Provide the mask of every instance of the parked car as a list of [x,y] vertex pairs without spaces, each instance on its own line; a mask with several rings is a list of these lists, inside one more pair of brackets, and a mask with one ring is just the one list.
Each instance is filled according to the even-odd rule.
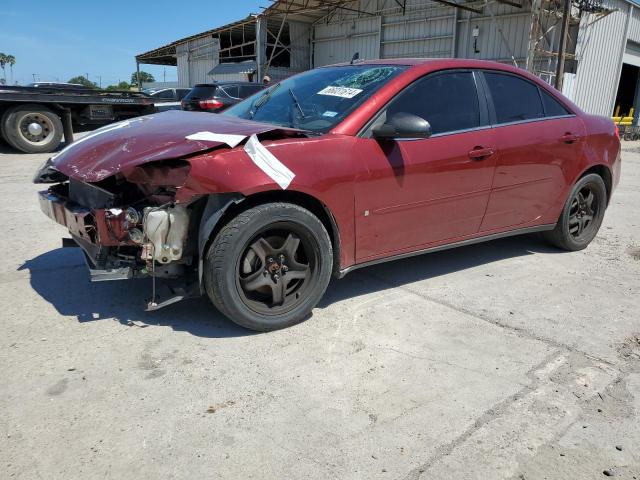
[[570,251],[584,249],[595,237],[620,176],[620,141],[611,119],[588,115],[540,79],[520,69],[498,63],[459,59],[410,60],[402,59],[323,67],[291,77],[215,116],[174,111],[148,116],[106,128],[59,153],[38,172],[35,182],[54,184],[40,195],[41,210],[69,230],[74,241],[85,250],[94,279],[166,277],[181,285],[167,301],[153,300],[152,309],[194,294],[206,293],[218,309],[236,323],[253,330],[273,330],[303,321],[322,297],[333,273],[338,278],[353,270],[381,262],[518,234],[540,232],[556,247]]
[[182,99],[190,92],[191,88],[165,88],[157,90],[143,92],[151,96],[154,102],[154,105],[157,111],[174,110],[180,109]]
[[189,94],[182,99],[181,106],[182,110],[191,111],[205,111],[218,113],[263,89],[265,85],[248,82],[220,82],[209,84],[196,84]]

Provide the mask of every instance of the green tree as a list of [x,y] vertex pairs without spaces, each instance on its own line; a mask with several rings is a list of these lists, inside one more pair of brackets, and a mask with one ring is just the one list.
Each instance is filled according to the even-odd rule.
[[6,63],[9,65],[11,74],[11,83],[13,83],[13,66],[14,66],[16,62],[16,58],[12,55],[6,55]]
[[6,66],[8,58],[8,56],[6,54],[2,53],[0,53],[0,68],[2,69],[3,73],[3,78],[5,81],[6,84]]
[[68,83],[79,84],[92,88],[96,88],[97,89],[98,87],[96,83],[92,82],[83,76],[81,74],[80,76],[76,76],[68,80]]
[[[141,71],[139,72],[140,76],[140,82],[153,82],[156,80],[155,79],[152,74],[151,74],[147,72]],[[137,76],[137,72],[133,72],[131,76],[131,84],[133,85],[137,85],[138,83]]]
[[106,87],[107,92],[108,91],[129,90],[130,90],[131,86],[130,84],[125,81],[121,81],[116,85],[110,85]]

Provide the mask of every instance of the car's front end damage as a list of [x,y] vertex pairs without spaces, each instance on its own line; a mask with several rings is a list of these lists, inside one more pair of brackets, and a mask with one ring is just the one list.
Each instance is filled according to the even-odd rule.
[[[201,294],[199,262],[205,235],[220,216],[224,207],[243,198],[235,192],[212,192],[210,186],[204,186],[190,177],[192,159],[203,162],[203,155],[216,150],[231,149],[239,138],[275,129],[261,124],[212,124],[209,114],[205,131],[213,135],[213,140],[189,140],[189,134],[203,133],[202,118],[190,119],[191,125],[175,124],[176,120],[185,120],[184,112],[166,112],[121,127],[117,124],[90,134],[88,141],[82,139],[48,160],[35,175],[34,182],[51,186],[39,193],[40,208],[48,217],[68,229],[72,242],[66,239],[65,244],[81,247],[85,254],[92,281],[117,280],[148,277],[165,279],[170,293],[158,296],[153,281],[153,293],[147,308],[155,309],[189,296]],[[158,149],[158,135],[164,140]],[[209,132],[212,128],[224,133]]]
[[[161,167],[157,165],[145,168],[151,171],[157,169],[155,183],[148,183],[150,176],[137,171],[138,182],[130,181],[120,174],[96,183],[89,183],[70,178],[54,184],[46,190],[39,192],[40,209],[53,220],[67,228],[72,239],[84,251],[92,281],[116,280],[147,277],[179,279],[178,289],[186,292],[197,279],[193,266],[194,259],[197,254],[197,234],[188,230],[195,227],[190,220],[200,216],[200,203],[197,198],[186,204],[176,202],[176,192],[188,174],[189,163],[175,160]],[[152,299],[151,307],[157,299]]]

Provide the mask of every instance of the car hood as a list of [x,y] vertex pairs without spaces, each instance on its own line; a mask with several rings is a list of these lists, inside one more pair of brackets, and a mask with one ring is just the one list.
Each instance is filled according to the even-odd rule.
[[[115,174],[149,162],[178,158],[225,146],[225,135],[238,135],[246,137],[256,134],[279,131],[283,137],[295,135],[299,131],[224,115],[201,112],[187,112],[174,110],[132,119],[108,125],[92,132],[73,143],[51,158],[49,164],[56,170],[69,177],[86,182],[97,182]],[[238,142],[238,137],[228,137],[235,141],[228,142],[233,145]],[[198,139],[187,139],[195,134]]]

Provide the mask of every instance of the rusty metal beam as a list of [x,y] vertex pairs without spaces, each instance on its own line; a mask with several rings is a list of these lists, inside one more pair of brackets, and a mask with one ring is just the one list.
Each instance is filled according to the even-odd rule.
[[518,8],[523,8],[523,5],[524,4],[509,0],[495,0],[499,3],[505,4],[511,6]]
[[454,1],[444,0],[433,0],[438,3],[439,3],[456,8],[457,8],[468,11],[478,14],[483,14],[482,9],[478,9],[453,2]]

